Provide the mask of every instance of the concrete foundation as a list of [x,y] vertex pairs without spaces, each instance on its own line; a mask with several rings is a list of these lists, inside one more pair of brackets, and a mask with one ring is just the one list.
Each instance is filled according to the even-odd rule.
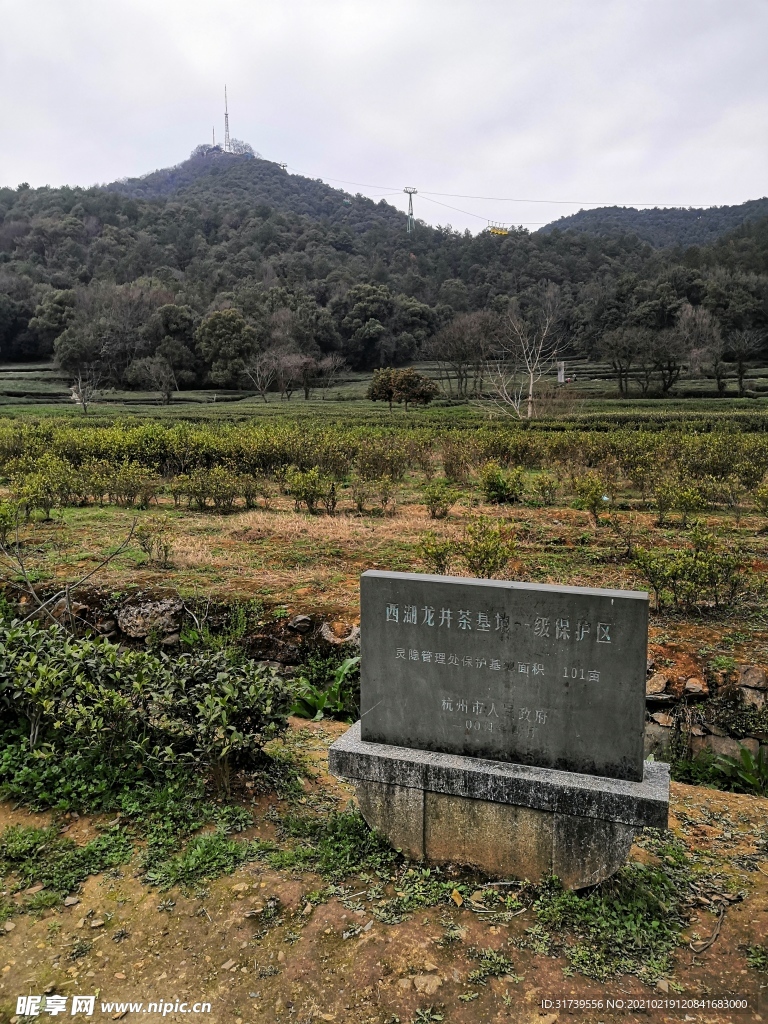
[[668,765],[647,762],[643,782],[633,782],[424,751],[361,741],[359,722],[329,748],[330,771],[355,783],[359,805],[366,820],[409,857],[437,864],[456,863],[472,866],[494,876],[536,879],[556,874],[567,888],[577,889],[592,885],[614,874],[625,861],[636,832],[645,825],[666,828],[669,792]]

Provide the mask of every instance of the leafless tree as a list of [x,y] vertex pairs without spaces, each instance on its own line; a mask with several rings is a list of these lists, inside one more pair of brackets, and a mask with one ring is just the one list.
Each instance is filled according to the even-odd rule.
[[318,366],[322,389],[322,397],[325,401],[327,391],[332,387],[339,377],[347,368],[347,363],[339,353],[334,352],[329,354],[319,361]]
[[89,405],[94,401],[102,383],[102,376],[94,367],[84,367],[76,370],[74,381],[70,386],[71,400],[82,407],[83,413],[87,416]]
[[173,392],[179,390],[177,379],[173,367],[167,359],[160,355],[154,355],[135,360],[129,367],[126,373],[126,379],[144,386],[149,390],[158,391],[161,397],[162,403],[166,405],[170,404]]
[[276,383],[282,399],[290,400],[293,392],[301,379],[304,361],[305,357],[298,353],[284,350],[276,350],[273,355],[276,375]]
[[470,382],[475,393],[479,395],[482,390],[484,372],[488,358],[493,349],[494,338],[497,331],[497,319],[486,311],[458,314],[427,343],[426,353],[438,362],[448,395],[453,393],[454,380],[458,397],[467,397],[470,391]]
[[488,375],[494,403],[504,411],[521,419],[532,419],[536,414],[536,389],[543,376],[552,366],[557,356],[561,333],[560,292],[555,284],[548,284],[541,292],[538,299],[526,315],[516,303],[503,319],[495,357],[489,362]]
[[681,308],[677,320],[677,329],[683,337],[689,351],[690,365],[692,372],[700,374],[710,374],[715,378],[719,395],[724,394],[726,369],[723,359],[725,345],[718,322],[704,306],[694,306],[687,302]]
[[243,374],[256,390],[266,404],[267,401],[266,394],[276,379],[277,369],[274,355],[270,350],[257,354],[248,361],[244,367]]
[[744,397],[745,393],[744,381],[747,361],[757,355],[763,341],[760,332],[753,330],[738,330],[729,336],[725,346],[727,353],[736,364],[739,397]]

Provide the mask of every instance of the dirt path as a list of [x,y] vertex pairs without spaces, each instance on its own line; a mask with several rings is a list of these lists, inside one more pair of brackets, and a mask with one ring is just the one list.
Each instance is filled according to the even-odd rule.
[[[66,1018],[71,1019],[72,995],[96,996],[94,1014],[75,1019],[156,1019],[164,1014],[147,1013],[149,1002],[165,1003],[164,1020],[200,1019],[223,1024],[329,1021],[348,1024],[520,1022],[546,1024],[576,1020],[588,1024],[617,1021],[768,1021],[768,976],[747,966],[746,946],[767,940],[768,932],[768,800],[674,784],[670,827],[707,864],[713,895],[692,896],[693,915],[667,985],[653,988],[628,975],[605,984],[565,973],[566,957],[539,955],[514,944],[536,920],[530,909],[504,924],[489,922],[483,914],[449,903],[418,910],[398,925],[377,922],[354,888],[322,899],[307,895],[327,888],[327,882],[315,875],[273,870],[253,862],[189,895],[157,892],[135,877],[135,866],[86,879],[75,905],[11,918],[12,929],[0,932],[0,1022],[14,1021],[17,996],[53,993],[67,997]],[[292,722],[292,729],[317,768],[316,778],[306,784],[306,801],[332,794],[342,808],[353,792],[327,775],[327,746],[345,726]],[[637,1012],[606,1008],[606,1000],[711,999],[749,996],[751,1009],[745,1013],[688,1008],[672,1013],[658,1007]],[[501,950],[514,963],[514,974],[471,983],[468,976],[479,964],[469,953],[473,948]],[[47,824],[51,816],[32,814],[0,804],[0,828],[12,823]],[[272,831],[269,798],[256,801],[256,826],[246,836],[267,838]],[[63,825],[79,844],[94,836],[94,822],[86,818]],[[545,1000],[602,1000],[602,1008],[569,1010],[541,1004]],[[687,943],[710,936],[723,913],[720,932],[711,947],[697,956]],[[727,902],[716,894],[726,888],[744,893],[740,902]],[[102,1010],[102,1003],[142,1002],[142,1011],[117,1007]],[[646,861],[654,856],[636,846],[631,856]],[[210,1003],[210,1012],[191,1012],[195,1003]]]

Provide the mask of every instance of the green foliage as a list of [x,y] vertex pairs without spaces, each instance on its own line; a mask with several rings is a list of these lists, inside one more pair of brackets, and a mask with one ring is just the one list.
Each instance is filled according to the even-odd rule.
[[404,403],[406,412],[410,403],[427,405],[438,394],[439,388],[433,380],[411,368],[397,369],[386,368],[374,370],[372,381],[365,396],[372,401],[386,401],[391,411],[393,403]]
[[761,747],[756,757],[747,747],[742,746],[738,758],[723,756],[719,757],[714,766],[717,772],[727,784],[728,788],[738,791],[760,796],[768,796],[768,755],[765,747]]
[[649,550],[637,547],[633,561],[654,591],[657,610],[661,608],[665,598],[671,596],[676,607],[692,607],[711,602],[715,607],[734,604],[745,589],[747,582],[747,563],[744,555],[729,549],[720,543],[717,536],[696,525],[690,533],[691,547]]
[[295,681],[296,697],[290,713],[302,718],[318,721],[326,717],[336,717],[351,721],[359,713],[360,687],[359,656],[347,658],[334,667],[332,659],[310,659],[308,674],[299,674]]
[[231,659],[227,651],[209,651],[172,658],[160,652],[124,650],[104,639],[74,638],[58,625],[43,629],[31,623],[0,626],[0,707],[3,711],[3,744],[0,750],[0,784],[7,794],[41,805],[62,807],[115,807],[121,794],[144,782],[171,778],[183,769],[206,772],[221,793],[228,793],[232,771],[254,762],[265,744],[285,731],[292,692],[278,675],[251,661]]
[[503,524],[482,519],[478,519],[466,526],[463,537],[456,544],[456,552],[466,565],[471,575],[481,578],[492,578],[505,570],[514,553],[516,546],[510,529]]
[[574,491],[581,506],[590,513],[596,526],[601,524],[600,513],[610,507],[611,497],[607,490],[606,482],[596,473],[590,472],[574,480]]
[[659,840],[656,845],[662,857],[661,867],[650,867],[637,863],[626,864],[614,877],[583,893],[562,889],[556,880],[542,885],[534,908],[538,921],[544,926],[558,931],[568,929],[576,934],[576,941],[565,945],[565,952],[571,966],[587,976],[601,981],[622,974],[634,974],[649,983],[671,970],[670,957],[685,924],[684,901],[690,876],[687,856],[681,844],[672,840]]
[[440,537],[433,532],[429,531],[423,534],[418,545],[418,555],[426,564],[430,572],[437,575],[447,575],[450,571],[450,566],[457,553],[456,544],[452,541]]
[[457,491],[445,480],[437,480],[429,483],[424,489],[423,494],[424,502],[432,519],[442,519],[447,517],[451,508],[456,502],[459,496]]
[[768,946],[750,945],[747,949],[747,962],[750,967],[762,973],[768,974]]
[[28,826],[9,826],[0,835],[0,876],[12,875],[11,891],[18,892],[39,883],[60,898],[72,891],[91,874],[95,874],[127,862],[132,855],[133,847],[125,830],[114,827],[82,846],[60,835],[57,827],[39,828]]
[[520,501],[524,488],[524,482],[523,471],[521,467],[516,467],[512,470],[506,472],[496,461],[491,461],[484,466],[480,475],[481,488],[486,501],[495,504],[514,503]]
[[319,468],[315,466],[305,472],[295,468],[290,470],[287,477],[289,492],[293,496],[296,512],[300,511],[302,504],[306,505],[307,511],[311,514],[315,514],[319,503],[328,492],[329,484],[321,475]]
[[479,962],[479,966],[468,974],[468,981],[471,983],[485,985],[489,977],[499,977],[508,976],[515,982],[523,980],[516,975],[513,962],[502,953],[491,948],[485,949],[474,949],[469,952]]
[[287,836],[302,841],[298,849],[303,865],[331,878],[340,879],[355,873],[378,871],[385,871],[398,856],[385,839],[370,828],[358,812],[341,812],[322,818],[293,815],[287,815],[281,819],[281,826]]
[[166,891],[176,885],[188,888],[199,882],[216,878],[223,874],[230,874],[243,863],[257,858],[262,853],[260,843],[229,839],[222,831],[217,831],[195,837],[188,842],[181,853],[163,860],[145,873],[144,878],[150,884]]

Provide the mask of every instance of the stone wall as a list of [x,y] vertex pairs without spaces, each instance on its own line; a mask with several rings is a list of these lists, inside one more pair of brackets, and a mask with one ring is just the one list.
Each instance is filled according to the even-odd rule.
[[646,695],[645,755],[667,761],[676,756],[694,757],[707,750],[715,755],[738,756],[743,746],[756,757],[762,746],[768,758],[768,674],[762,666],[751,664],[737,665],[733,670],[713,672],[709,678],[701,676],[681,677],[657,667],[649,661]]

